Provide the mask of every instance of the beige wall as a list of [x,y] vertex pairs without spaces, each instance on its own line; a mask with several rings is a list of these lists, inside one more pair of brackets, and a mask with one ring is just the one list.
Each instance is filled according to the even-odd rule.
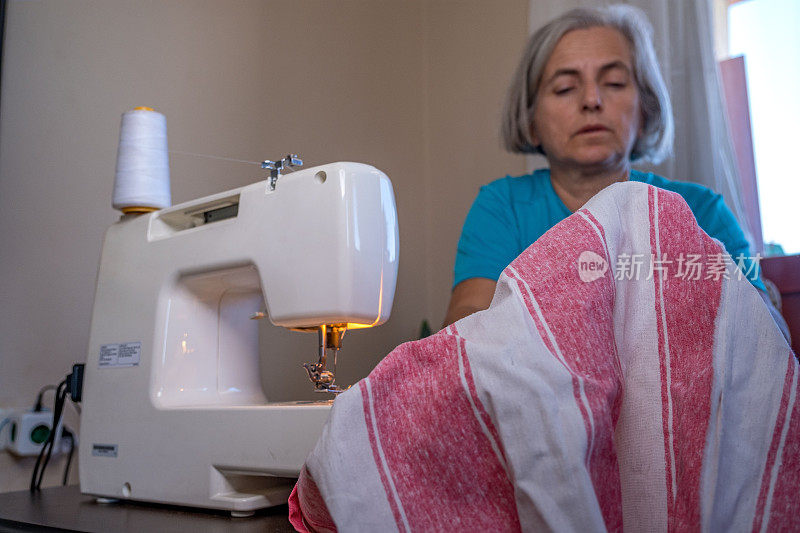
[[[384,2],[356,0],[178,1],[11,1],[8,6],[0,117],[0,407],[29,407],[41,385],[60,381],[74,362],[84,360],[100,245],[105,228],[119,216],[110,206],[120,113],[140,104],[153,107],[167,115],[170,149],[250,160],[277,157],[290,151],[300,153],[308,165],[345,160],[367,162],[385,171],[393,181],[399,214],[401,247],[400,271],[392,319],[381,327],[348,335],[341,360],[340,380],[349,384],[366,374],[394,345],[415,338],[423,318],[436,327],[441,323],[449,294],[455,247],[463,218],[481,183],[524,169],[524,160],[501,152],[497,135],[501,100],[527,32],[527,0],[507,0],[500,2],[427,0]],[[254,182],[263,177],[257,166],[174,154],[170,159],[174,203]],[[313,338],[269,329],[263,332],[290,357],[273,364],[304,380],[296,365],[313,356]],[[25,488],[34,462],[0,453],[0,491]],[[50,468],[53,482],[63,465],[58,461]]]
[[453,278],[453,262],[463,221],[481,185],[507,174],[517,175],[525,172],[525,159],[521,156],[513,156],[502,150],[499,137],[500,117],[508,83],[519,59],[528,34],[527,19],[527,1],[488,2],[484,1],[448,2],[434,0],[425,3],[426,35],[426,141],[424,146],[426,165],[425,194],[429,216],[426,227],[427,308],[432,327],[437,330],[444,318]]

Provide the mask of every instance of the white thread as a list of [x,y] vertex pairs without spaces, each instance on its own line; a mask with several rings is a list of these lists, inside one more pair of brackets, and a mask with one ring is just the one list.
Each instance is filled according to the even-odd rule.
[[256,165],[261,165],[261,162],[255,161],[244,160],[232,158],[211,155],[175,150],[169,150],[169,153],[172,154],[185,155],[211,159],[227,161],[244,163]]
[[138,206],[160,208],[169,207],[171,203],[166,123],[166,117],[162,114],[151,110],[137,109],[122,114],[118,152],[112,203],[115,209]]

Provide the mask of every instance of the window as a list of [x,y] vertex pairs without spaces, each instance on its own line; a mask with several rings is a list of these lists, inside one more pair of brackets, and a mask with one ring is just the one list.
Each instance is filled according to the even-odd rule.
[[766,256],[782,252],[789,254],[800,253],[800,31],[800,2],[796,0],[745,0],[731,3],[728,8],[728,51],[730,56],[744,56],[755,162],[762,227]]

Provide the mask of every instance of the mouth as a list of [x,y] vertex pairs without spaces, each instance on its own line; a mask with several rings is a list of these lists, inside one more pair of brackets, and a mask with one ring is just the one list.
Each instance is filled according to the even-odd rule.
[[609,128],[599,124],[592,124],[584,127],[577,131],[575,135],[595,133],[597,132],[610,131]]

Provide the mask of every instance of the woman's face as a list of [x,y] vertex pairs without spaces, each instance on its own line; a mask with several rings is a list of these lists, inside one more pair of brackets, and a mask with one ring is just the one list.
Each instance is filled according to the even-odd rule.
[[627,168],[630,154],[641,128],[641,113],[638,91],[633,77],[632,56],[627,39],[616,30],[604,26],[570,31],[560,39],[546,65],[538,90],[531,131],[534,143],[541,146],[552,168],[600,171],[621,166]]

